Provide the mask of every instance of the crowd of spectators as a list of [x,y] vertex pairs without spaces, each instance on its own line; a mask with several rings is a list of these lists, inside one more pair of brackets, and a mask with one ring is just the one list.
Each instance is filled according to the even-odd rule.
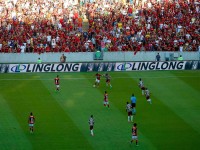
[[[200,51],[200,3],[196,0],[131,0],[127,3],[121,3],[120,0],[94,0],[90,1],[82,0],[77,3],[73,0],[0,0],[0,52],[10,53],[33,52],[41,53],[46,52],[87,52],[99,50],[100,51],[155,51]],[[83,30],[83,20],[88,20],[88,30]]]

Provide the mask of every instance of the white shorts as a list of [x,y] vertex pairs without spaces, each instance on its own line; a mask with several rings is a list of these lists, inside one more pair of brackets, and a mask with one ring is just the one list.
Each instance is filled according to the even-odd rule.
[[106,105],[108,105],[110,103],[107,101],[102,102]]
[[61,87],[59,86],[61,85],[56,85],[57,88]]
[[29,127],[33,127],[35,125],[33,124],[29,124]]
[[132,140],[137,140],[139,138],[136,136],[132,136]]
[[151,100],[152,99],[148,99],[147,102],[150,102]]
[[53,45],[52,43],[52,48],[55,48],[56,46],[57,45]]
[[100,80],[96,79],[95,81],[96,83],[100,83]]

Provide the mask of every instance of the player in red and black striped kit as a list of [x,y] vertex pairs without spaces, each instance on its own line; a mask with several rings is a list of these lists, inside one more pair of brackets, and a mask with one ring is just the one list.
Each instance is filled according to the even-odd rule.
[[34,117],[32,112],[31,111],[29,118],[28,117],[28,122],[30,130],[30,133],[33,133],[34,129],[35,117]]
[[134,123],[132,129],[132,137],[131,144],[135,139],[136,141],[136,146],[138,146],[138,142],[137,131],[137,125],[138,124]]
[[105,91],[104,96],[104,106],[109,108],[110,107],[108,99],[108,95],[107,91]]
[[57,76],[54,80],[56,87],[56,91],[59,91],[60,89],[60,80],[58,74]]
[[96,77],[94,85],[94,87],[99,87],[100,81],[100,79],[102,75],[98,73],[95,74]]

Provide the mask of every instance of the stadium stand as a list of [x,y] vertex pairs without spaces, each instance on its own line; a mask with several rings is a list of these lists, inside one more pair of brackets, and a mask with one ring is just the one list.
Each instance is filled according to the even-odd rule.
[[[200,3],[196,0],[156,0],[144,0],[140,1],[136,0],[125,3],[117,2],[114,0],[93,0],[93,3],[80,1],[80,4],[74,3],[70,0],[0,0],[0,52],[5,53],[26,53],[71,52],[95,52],[96,50],[103,51],[135,51],[136,54],[139,51],[200,51],[200,28],[199,24],[200,10]],[[83,21],[88,19],[89,26],[83,28]]]

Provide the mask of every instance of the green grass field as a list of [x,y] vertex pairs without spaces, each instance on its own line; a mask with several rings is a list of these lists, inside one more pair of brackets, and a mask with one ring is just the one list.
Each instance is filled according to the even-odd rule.
[[[95,79],[94,73],[59,73],[61,90],[60,92],[55,92],[54,78],[56,77],[57,73],[0,74],[0,150],[27,150],[31,149],[40,150],[58,150],[62,149],[69,150],[84,149],[88,150],[92,149],[99,150],[127,150],[131,149],[144,150],[200,150],[200,134],[200,71],[150,71],[148,72],[111,72],[113,89],[106,87],[104,78],[101,79],[101,84],[99,88],[93,88],[93,84]],[[126,103],[129,99],[133,92],[137,98],[137,112],[134,118],[134,122],[138,123],[138,131],[139,145],[137,148],[134,143],[130,146],[132,123],[127,123],[127,114],[125,110]],[[152,94],[152,105],[146,102],[145,98],[138,87],[138,81],[141,77],[145,84],[149,89]],[[32,111],[36,118],[35,130],[33,134],[30,134],[27,120],[30,112]],[[103,94],[106,89],[108,91],[111,108],[110,109],[103,107]],[[94,134],[94,138],[90,134],[88,119],[92,113],[95,119]]]

